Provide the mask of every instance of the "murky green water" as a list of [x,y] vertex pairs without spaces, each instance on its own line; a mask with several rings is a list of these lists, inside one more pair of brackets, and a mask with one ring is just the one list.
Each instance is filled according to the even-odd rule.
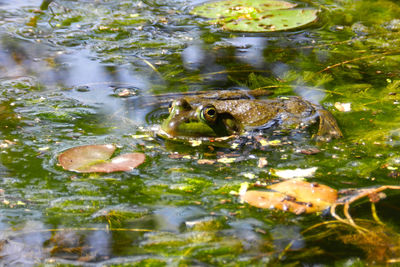
[[[400,5],[395,1],[338,1],[324,0],[312,1],[314,6],[322,10],[319,21],[307,28],[288,32],[258,34],[226,33],[189,14],[190,7],[201,1],[76,1],[58,0],[50,4],[49,9],[39,13],[40,0],[0,2],[0,198],[1,262],[11,265],[49,264],[160,265],[307,265],[311,264],[352,265],[393,261],[400,257],[398,231],[399,193],[387,192],[388,197],[377,204],[378,215],[395,238],[386,242],[387,248],[367,250],[365,241],[357,242],[349,236],[355,232],[353,228],[323,226],[312,231],[303,231],[312,225],[331,220],[330,215],[295,215],[269,210],[260,210],[239,202],[239,198],[230,192],[239,190],[240,183],[271,182],[277,179],[270,174],[270,169],[319,168],[311,179],[338,189],[398,184],[400,163],[400,44]],[[296,94],[323,105],[335,115],[346,138],[326,144],[317,144],[306,136],[283,136],[280,145],[254,148],[250,144],[234,149],[203,146],[197,147],[162,140],[153,134],[155,125],[159,124],[167,111],[156,106],[142,104],[153,94],[224,89],[253,89],[267,87],[277,96]],[[130,173],[96,174],[79,174],[66,171],[57,165],[57,155],[65,149],[79,145],[117,143],[120,152],[145,152],[146,163]],[[367,200],[351,209],[354,219],[372,219]],[[236,160],[232,163],[199,164],[198,159],[218,159],[227,154]],[[340,112],[334,106],[334,102],[351,103],[351,112]],[[310,156],[300,152],[315,147],[321,152]],[[257,167],[260,156],[268,160],[268,166]],[[128,97],[117,96],[124,88],[133,94]]]

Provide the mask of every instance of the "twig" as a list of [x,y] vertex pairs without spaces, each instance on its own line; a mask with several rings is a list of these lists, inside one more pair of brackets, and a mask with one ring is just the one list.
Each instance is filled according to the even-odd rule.
[[[372,188],[359,190],[360,193],[355,196],[349,198],[342,201],[339,201],[333,204],[330,208],[330,212],[333,217],[339,221],[346,224],[350,225],[354,227],[362,232],[368,232],[368,230],[357,225],[352,218],[349,212],[350,204],[364,197],[374,194],[378,193],[387,189],[400,190],[400,186],[385,185],[378,188]],[[336,207],[340,205],[344,205],[343,212],[345,216],[346,218],[345,220],[336,214]],[[371,208],[372,208],[372,215],[377,223],[383,224],[378,217],[376,211],[374,204]]]
[[385,225],[384,224],[379,218],[377,214],[376,207],[375,203],[373,202],[371,202],[371,208],[372,216],[377,223],[381,225]]
[[[195,76],[202,77],[211,76],[221,74],[238,73],[246,73],[250,72],[265,73],[269,72],[270,71],[264,70],[245,69],[244,69],[242,70],[224,70],[216,72],[205,73],[203,74],[197,75]],[[191,80],[189,79],[193,77],[194,76],[191,76],[189,77],[182,78],[178,81],[182,82],[183,81]]]
[[378,54],[370,55],[356,58],[337,63],[333,65],[331,65],[315,73],[316,74],[318,74],[326,71],[339,66],[353,62],[362,60],[370,58],[381,57],[383,57],[387,55],[399,53],[400,51],[388,51]]

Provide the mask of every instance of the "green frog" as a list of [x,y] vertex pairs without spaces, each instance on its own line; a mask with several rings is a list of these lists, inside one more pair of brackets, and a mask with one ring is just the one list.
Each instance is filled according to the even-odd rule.
[[205,97],[198,96],[194,97],[183,97],[173,101],[169,108],[169,114],[168,118],[164,120],[161,126],[160,135],[172,139],[183,137],[220,137],[234,135],[241,135],[247,130],[276,128],[287,129],[305,128],[319,122],[319,127],[315,137],[319,140],[329,141],[333,138],[339,138],[343,136],[333,115],[329,112],[320,106],[307,101],[298,96],[294,96],[271,99],[242,99],[232,98],[218,99],[214,97]]

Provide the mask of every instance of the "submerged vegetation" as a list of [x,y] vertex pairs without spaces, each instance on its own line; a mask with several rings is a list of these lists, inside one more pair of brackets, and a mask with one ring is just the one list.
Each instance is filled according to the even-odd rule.
[[[399,65],[400,5],[395,1],[384,0],[334,1],[330,0],[296,1],[297,9],[319,10],[317,20],[296,29],[289,28],[281,32],[248,33],[209,24],[207,19],[195,15],[195,1],[124,1],[16,0],[11,4],[0,2],[0,167],[1,221],[0,261],[5,264],[65,264],[100,263],[104,265],[136,264],[141,265],[218,265],[315,264],[357,265],[399,263],[399,193],[397,189],[400,172],[400,78]],[[281,132],[271,135],[262,132],[228,141],[228,146],[194,141],[184,143],[161,139],[155,135],[155,129],[167,116],[167,102],[182,94],[222,90],[267,90],[269,97],[299,95],[311,102],[321,104],[335,116],[345,137],[328,143],[319,143],[311,139],[308,133]],[[300,173],[311,184],[323,184],[348,196],[332,205],[331,211],[296,215],[288,212],[257,208],[241,202],[238,193],[242,184],[248,182],[255,192]],[[126,172],[87,173],[71,172],[58,165],[58,156],[71,147],[83,147],[95,144],[114,144],[110,155],[88,161],[89,166],[107,162],[117,146],[118,155],[136,153],[147,158],[143,164]],[[83,154],[79,148],[67,158],[70,163]]]

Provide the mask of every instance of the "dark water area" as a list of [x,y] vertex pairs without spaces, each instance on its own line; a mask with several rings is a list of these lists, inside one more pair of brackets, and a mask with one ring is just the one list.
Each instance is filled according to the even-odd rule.
[[[399,184],[400,172],[400,45],[400,5],[395,1],[384,0],[374,1],[296,1],[300,6],[319,9],[319,20],[302,28],[280,32],[254,33],[228,32],[190,13],[191,8],[205,1],[127,1],[92,0],[81,1],[57,0],[49,2],[35,1],[0,1],[0,262],[4,265],[68,265],[101,266],[128,265],[168,266],[319,265],[357,266],[397,263],[400,256],[398,212],[400,206],[398,190],[385,190],[386,198],[376,203],[373,212],[367,197],[353,204],[349,211],[362,229],[335,220],[329,212],[296,215],[281,211],[256,208],[241,202],[237,193],[242,184],[269,184],[281,180],[272,172],[280,170],[316,168],[316,172],[307,181],[321,183],[337,189],[375,187]],[[159,138],[155,133],[168,112],[168,102],[177,95],[204,91],[270,89],[272,97],[298,95],[329,110],[335,117],[345,137],[325,144],[312,139],[310,133],[263,136],[271,143],[256,146],[247,140],[235,145],[221,146],[188,144]],[[132,171],[103,174],[70,172],[59,166],[57,156],[68,148],[92,144],[116,144],[118,153],[143,152],[146,156],[145,163]],[[339,111],[340,104],[350,104],[350,111]],[[266,166],[258,166],[263,157],[269,162]],[[316,148],[319,153],[304,153]],[[377,213],[381,222],[373,218]],[[345,216],[339,208],[339,216]]]

